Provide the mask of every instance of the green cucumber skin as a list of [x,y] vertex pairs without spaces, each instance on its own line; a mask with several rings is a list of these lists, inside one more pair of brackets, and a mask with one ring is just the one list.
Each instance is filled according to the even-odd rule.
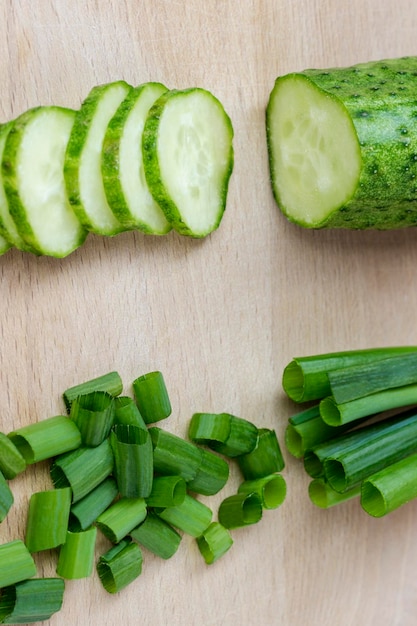
[[331,97],[341,101],[350,115],[358,136],[362,160],[362,167],[358,186],[352,198],[343,206],[327,217],[325,221],[309,227],[323,228],[376,229],[380,230],[397,229],[417,225],[417,57],[402,57],[402,58],[368,62],[345,68],[336,68],[324,70],[311,69],[298,73],[304,76]]

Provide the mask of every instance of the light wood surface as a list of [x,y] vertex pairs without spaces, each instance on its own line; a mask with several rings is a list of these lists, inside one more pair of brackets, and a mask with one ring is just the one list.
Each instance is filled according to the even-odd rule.
[[[310,232],[288,224],[273,202],[269,183],[263,113],[276,76],[307,67],[326,67],[415,53],[416,2],[412,0],[194,0],[165,2],[161,0],[0,0],[0,121],[8,121],[33,105],[54,104],[77,108],[94,85],[122,78],[134,85],[153,79],[178,88],[198,86],[212,90],[232,117],[235,133],[235,167],[230,184],[227,210],[219,230],[201,242],[172,234],[158,239],[131,232],[109,239],[90,235],[84,246],[65,260],[38,258],[13,250],[0,259],[2,294],[0,301],[0,428],[3,432],[63,412],[61,393],[66,387],[116,368],[130,393],[134,377],[157,368],[164,373],[174,410],[164,427],[184,437],[193,411],[227,411],[276,430],[282,442],[286,419],[296,409],[283,395],[280,382],[283,368],[293,356],[343,349],[417,343],[417,235],[415,229],[387,233]],[[358,626],[413,626],[417,618],[417,503],[411,503],[382,521],[369,518],[354,501],[326,513],[308,502],[306,477],[300,464],[286,454],[287,499],[279,510],[266,512],[260,524],[235,532],[233,549],[214,566],[205,566],[193,539],[185,537],[175,558],[165,562],[145,552],[142,577],[116,597],[104,592],[97,578],[67,583],[63,608],[47,624],[181,626]],[[50,486],[46,463],[31,468],[12,483],[16,503],[0,530],[0,543],[24,536],[28,494]],[[235,490],[239,477],[233,466],[230,482],[219,495],[205,500],[216,511],[221,499]],[[54,575],[55,554],[36,555],[40,575]],[[98,553],[109,546],[99,539]]]

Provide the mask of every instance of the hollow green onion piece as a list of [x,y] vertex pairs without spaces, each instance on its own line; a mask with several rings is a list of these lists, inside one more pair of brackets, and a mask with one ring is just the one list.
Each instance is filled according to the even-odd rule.
[[158,371],[154,371],[143,375],[137,378],[133,382],[133,390],[139,410],[146,424],[150,424],[167,418],[171,414],[172,409],[168,393],[162,373]]
[[375,517],[381,517],[391,512],[417,497],[417,454],[413,454],[384,468],[363,481],[361,488],[361,506],[367,513]]
[[143,557],[140,547],[133,541],[127,539],[122,541],[112,548],[99,558],[97,565],[97,571],[101,582],[105,590],[110,593],[117,593],[126,587],[137,578],[141,574]]
[[53,483],[55,487],[71,487],[73,503],[77,502],[85,496],[102,482],[106,478],[110,475],[113,469],[114,461],[110,443],[107,438],[101,445],[91,448],[83,447],[71,452],[67,453],[56,458],[50,468],[50,472]]
[[343,493],[339,493],[334,490],[324,478],[318,478],[312,480],[309,485],[308,491],[311,502],[320,508],[327,509],[359,496],[361,487],[361,485],[359,484]]
[[264,477],[276,473],[281,472],[285,465],[275,430],[263,428],[258,430],[257,444],[253,451],[247,454],[238,457],[237,461],[245,480],[251,480]]
[[198,444],[211,446],[213,443],[224,444],[227,440],[230,434],[231,424],[231,416],[226,413],[221,414],[203,413],[194,413],[189,424],[188,435],[191,441]]
[[32,577],[36,575],[36,567],[33,558],[24,542],[19,539],[0,545],[0,589]]
[[369,363],[392,356],[405,354],[409,352],[415,352],[417,347],[396,347],[337,352],[315,355],[294,358],[284,369],[282,380],[282,385],[285,392],[292,400],[299,403],[314,400],[319,400],[331,394],[328,372],[338,369],[356,365]]
[[143,428],[147,427],[134,400],[128,396],[120,396],[114,399],[114,424],[121,424],[132,425]]
[[131,531],[130,536],[145,548],[161,558],[168,559],[172,557],[176,552],[181,541],[181,535],[170,525],[153,512],[149,512],[144,521],[137,527]]
[[153,448],[151,438],[147,429],[128,424],[116,424],[113,429],[110,436],[110,440],[114,458],[114,470],[120,496],[129,498],[148,497],[151,492],[153,480]]
[[417,403],[417,384],[397,388],[383,391],[339,405],[335,403],[334,399],[330,396],[324,399],[320,403],[320,412],[323,420],[328,424],[332,426],[338,426],[342,424],[350,423],[361,418],[388,410],[410,406]]
[[76,449],[81,446],[81,435],[79,430],[75,423],[67,417],[59,415],[29,425],[16,430],[8,434],[9,437],[24,458],[27,464],[31,464],[45,460]]
[[201,464],[202,456],[201,449],[196,445],[158,427],[150,427],[148,431],[151,437],[153,446],[153,459],[155,472],[163,475],[175,475],[180,476],[187,481],[193,480],[196,475]]
[[211,447],[218,452],[228,457],[233,458],[250,452],[255,448],[257,441],[258,430],[256,426],[248,420],[229,414],[222,414],[229,417],[230,421],[230,431],[225,443],[212,442]]
[[118,543],[125,537],[137,526],[145,519],[147,512],[146,501],[142,498],[121,498],[115,502],[102,513],[96,520],[96,525],[107,538],[113,543]]
[[26,580],[2,589],[0,597],[0,623],[5,624],[25,624],[37,622],[43,622],[50,619],[54,613],[58,612],[62,608],[65,585],[65,581],[61,578],[37,578]]
[[104,391],[115,397],[121,395],[123,388],[123,384],[120,375],[115,371],[106,374],[69,388],[63,393],[64,402],[68,413],[70,413],[71,406],[74,399],[82,395],[97,391]]
[[118,494],[118,489],[116,481],[113,477],[108,477],[83,498],[71,506],[69,521],[69,529],[74,532],[84,530],[88,528],[96,521],[97,517],[109,507],[115,499]]
[[9,487],[8,483],[0,471],[0,522],[2,522],[6,517],[14,501],[13,494]]
[[202,534],[201,536],[196,538],[198,547],[206,563],[211,564],[215,562],[225,554],[230,549],[233,544],[233,540],[228,529],[218,522],[212,522]]
[[77,426],[81,434],[83,445],[91,447],[95,447],[101,444],[108,436],[112,427],[114,418],[114,398],[109,393],[102,391],[97,391],[79,396],[73,400],[70,413],[70,418]]
[[283,476],[277,473],[257,479],[245,481],[238,486],[238,493],[255,493],[260,497],[263,509],[274,509],[279,507],[284,502],[286,495],[286,482]]
[[153,481],[152,490],[150,494],[146,499],[147,505],[150,507],[158,507],[163,508],[173,506],[177,506],[183,502],[186,494],[186,482],[181,476],[156,476]]
[[31,553],[33,553],[58,547],[65,542],[68,525],[71,500],[71,489],[65,488],[36,492],[32,494],[29,503],[25,542],[27,547]]
[[56,571],[58,575],[66,579],[79,579],[88,577],[92,574],[94,563],[94,557],[97,528],[94,526],[84,531],[76,532],[67,531],[65,543],[61,546]]
[[230,529],[238,528],[257,523],[262,517],[263,508],[260,496],[256,492],[248,493],[241,492],[228,497],[221,502],[218,512],[218,520],[225,528]]
[[213,495],[219,492],[224,486],[228,480],[230,468],[228,464],[225,460],[209,450],[202,449],[202,459],[196,475],[192,480],[188,482],[188,490],[203,495]]
[[156,512],[162,519],[176,528],[195,538],[201,535],[211,522],[212,518],[212,510],[206,505],[188,494],[180,505],[173,507],[169,507],[162,509],[156,509]]
[[26,462],[25,460],[13,442],[4,434],[0,432],[0,471],[7,480],[11,480],[26,469]]

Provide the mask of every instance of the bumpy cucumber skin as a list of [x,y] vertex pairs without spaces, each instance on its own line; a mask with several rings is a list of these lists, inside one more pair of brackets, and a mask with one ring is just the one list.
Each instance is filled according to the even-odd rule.
[[[150,83],[140,85],[131,90],[108,125],[103,146],[102,163],[102,168],[103,180],[106,196],[110,207],[116,217],[126,229],[136,229],[146,234],[165,234],[171,230],[171,226],[168,222],[164,230],[156,232],[145,222],[134,219],[124,198],[124,194],[118,173],[119,169],[119,150],[120,146],[121,130],[131,110],[142,90]],[[152,85],[159,86],[167,91],[166,87],[160,83],[151,83]],[[137,150],[141,150],[140,144]]]
[[320,223],[307,226],[311,228],[337,228],[386,230],[417,226],[417,56],[364,63],[345,68],[334,68],[325,70],[311,69],[298,73],[306,77],[320,89],[341,102],[349,113],[357,133],[361,151],[362,167],[358,185],[352,198]]
[[[233,170],[234,162],[233,148],[231,143],[228,159],[229,166],[225,172],[221,192],[221,200],[216,221],[210,231],[203,233],[194,233],[183,220],[179,209],[168,193],[162,180],[158,158],[158,148],[157,143],[159,123],[165,106],[169,99],[197,91],[206,91],[200,88],[190,88],[182,90],[175,89],[168,91],[161,96],[150,109],[143,132],[142,145],[143,160],[146,179],[150,190],[155,200],[163,210],[167,219],[179,234],[195,238],[203,238],[218,228],[222,219],[226,206],[226,202],[229,180]],[[230,132],[230,138],[233,139],[233,128],[231,120],[224,110],[220,102],[209,92],[205,92],[218,102],[224,111],[225,119]]]

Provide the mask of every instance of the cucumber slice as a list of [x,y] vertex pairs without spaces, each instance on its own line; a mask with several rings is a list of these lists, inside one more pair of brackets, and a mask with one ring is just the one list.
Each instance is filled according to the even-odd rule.
[[225,209],[229,179],[233,168],[233,130],[231,121],[220,102],[209,92],[200,88],[192,88],[184,90],[171,90],[162,95],[150,109],[144,128],[142,148],[146,180],[153,197],[161,207],[172,226],[181,234],[199,238],[207,235],[219,226]]
[[71,253],[85,240],[86,232],[77,219],[66,197],[63,169],[64,157],[76,113],[70,109],[52,106],[29,109],[15,120],[6,140],[2,163],[4,188],[9,204],[9,210],[20,235],[35,254],[57,257],[64,257]]
[[166,87],[159,83],[144,83],[130,91],[110,122],[104,138],[102,157],[102,171],[105,193],[110,207],[116,217],[126,229],[137,229],[145,233],[159,235],[167,233],[171,227],[159,205],[154,200],[148,188],[144,172],[141,147],[143,130],[146,117],[150,108],[161,94],[167,91]]
[[126,230],[116,217],[109,206],[105,193],[101,170],[101,157],[104,138],[108,124],[131,88],[124,80],[102,85],[96,86],[88,94],[76,116],[72,133],[68,145],[64,166],[64,172],[68,197],[78,218],[87,230],[98,234],[111,236]]
[[415,77],[417,72],[417,56],[358,64],[352,67],[323,70],[307,70],[278,77],[271,92],[266,113],[266,132],[273,194],[279,207],[289,220],[308,228],[394,229],[417,224],[417,127],[415,123],[417,92]]

